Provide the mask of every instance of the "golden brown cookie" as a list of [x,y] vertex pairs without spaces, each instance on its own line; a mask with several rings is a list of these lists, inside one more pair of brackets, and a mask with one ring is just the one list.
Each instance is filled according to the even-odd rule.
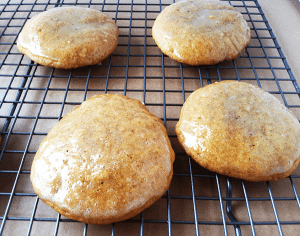
[[99,63],[111,54],[117,46],[119,31],[117,26],[114,21],[105,14],[93,9],[78,7],[59,7],[41,13],[35,16],[28,21],[23,28],[18,38],[17,45],[19,51],[23,53],[39,64],[59,68],[63,68],[67,69],[80,67]]
[[202,166],[212,171],[225,175],[252,181],[257,181],[274,180],[286,177],[292,173],[298,165],[300,158],[300,126],[298,121],[291,111],[286,108],[279,100],[269,93],[260,88],[247,83],[235,81],[230,81],[226,82],[220,82],[208,85],[193,92],[188,98],[182,108],[179,121],[176,125],[176,132],[179,140],[188,155],[189,155],[198,163]]
[[105,224],[125,220],[138,214],[159,199],[169,187],[173,173],[174,152],[170,144],[165,127],[160,119],[151,114],[141,102],[121,95],[100,95],[92,97],[70,112],[59,122],[53,127],[41,144],[34,158],[30,176],[34,190],[43,201],[58,212],[71,219],[93,224]]
[[194,65],[209,65],[218,63],[226,60],[230,60],[238,56],[250,41],[250,30],[241,13],[234,9],[228,2],[209,0],[185,0],[166,7],[157,17],[152,28],[152,35],[156,43],[163,53],[167,55],[171,58],[179,62]]

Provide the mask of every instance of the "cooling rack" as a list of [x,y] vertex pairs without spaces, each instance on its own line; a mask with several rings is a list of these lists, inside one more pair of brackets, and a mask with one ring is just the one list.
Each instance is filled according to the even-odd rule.
[[[166,6],[174,2],[170,0],[89,0],[65,0],[1,0],[0,5],[0,103],[1,152],[0,157],[0,235],[172,235],[298,235],[300,230],[300,178],[299,169],[287,178],[273,182],[261,182],[255,183],[228,178],[205,170],[188,157],[178,143],[174,129],[175,125],[178,120],[181,107],[189,94],[198,88],[214,82],[228,79],[243,81],[260,86],[278,98],[300,119],[300,90],[273,32],[257,0],[244,0],[228,1],[241,12],[251,28],[251,42],[238,59],[211,66],[193,67],[178,63],[163,55],[154,42],[151,36],[151,28],[156,17]],[[29,179],[31,163],[39,145],[52,126],[60,120],[65,114],[91,96],[103,93],[117,93],[141,100],[150,111],[163,120],[176,155],[174,166],[174,175],[170,188],[160,200],[139,215],[126,221],[107,225],[89,225],[65,218],[40,201],[33,190]],[[92,8],[103,11],[113,19],[120,29],[119,44],[111,56],[98,65],[69,70],[56,69],[39,65],[20,53],[16,47],[16,39],[25,22],[37,13],[53,8],[73,5]]]

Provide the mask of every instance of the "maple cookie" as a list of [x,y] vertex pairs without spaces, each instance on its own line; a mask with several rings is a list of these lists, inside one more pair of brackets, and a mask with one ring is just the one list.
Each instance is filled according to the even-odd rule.
[[241,13],[236,10],[227,2],[212,0],[185,0],[171,5],[165,8],[157,17],[152,28],[152,35],[157,45],[161,50],[165,54],[171,58],[179,62],[191,65],[212,65],[226,60],[230,60],[238,56],[250,41],[250,30]]
[[41,144],[34,158],[30,176],[34,190],[43,201],[58,212],[71,219],[93,224],[105,224],[125,220],[138,214],[159,199],[169,187],[173,173],[174,152],[172,148],[165,128],[161,120],[150,113],[141,102],[121,95],[101,95],[92,97],[70,112],[53,127]]
[[80,67],[99,63],[111,54],[117,46],[118,40],[119,30],[115,22],[102,12],[87,8],[75,7],[59,7],[41,13],[31,18],[24,26],[17,41],[17,46],[20,52],[28,56],[37,63],[48,66],[67,69]]
[[195,161],[208,170],[232,177],[253,181],[261,181],[274,180],[286,177],[294,171],[299,163],[300,157],[300,126],[296,117],[279,100],[269,93],[258,87],[244,82],[232,81],[220,82],[208,85],[193,92],[187,99],[182,108],[179,121],[176,125],[176,131],[179,141],[188,155],[192,157]]

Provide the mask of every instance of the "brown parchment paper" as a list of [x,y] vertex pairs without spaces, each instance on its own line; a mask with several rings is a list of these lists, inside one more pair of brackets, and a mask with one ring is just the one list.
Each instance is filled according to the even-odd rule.
[[[162,63],[162,57],[156,57],[160,52],[156,46],[143,47],[144,42],[155,45],[151,37],[143,38],[145,21],[148,27],[146,33],[151,36],[151,26],[159,8],[151,3],[159,4],[157,0],[148,0],[147,5],[148,14],[145,14],[145,1],[134,1],[134,14],[130,16],[131,2],[127,1],[126,11],[119,13],[118,17],[126,19],[117,21],[120,31],[119,46],[114,53],[124,56],[112,57],[111,61],[107,60],[103,62],[104,67],[90,71],[87,67],[73,70],[53,70],[47,67],[39,66],[32,71],[33,78],[25,85],[29,88],[27,93],[23,92],[21,99],[22,103],[17,105],[18,117],[14,122],[13,131],[6,146],[6,151],[0,163],[0,169],[9,171],[0,173],[0,192],[5,194],[0,195],[0,217],[4,216],[8,205],[10,205],[2,235],[6,236],[23,235],[54,235],[102,235],[195,235],[198,230],[200,235],[211,236],[225,235],[223,221],[227,221],[227,235],[235,235],[235,230],[227,215],[222,215],[222,210],[226,205],[226,177],[218,177],[200,167],[192,161],[190,169],[188,157],[184,153],[175,136],[174,128],[179,115],[181,106],[177,105],[183,103],[181,74],[185,77],[195,77],[199,72],[196,68],[180,69],[177,63],[166,57]],[[177,154],[174,169],[174,175],[170,189],[161,199],[143,213],[128,221],[107,225],[89,225],[71,221],[57,213],[33,195],[34,193],[29,178],[29,173],[34,154],[45,135],[58,120],[73,108],[87,98],[105,92],[106,87],[109,93],[120,93],[138,99],[145,102],[149,110],[164,120],[174,149]],[[232,202],[233,214],[239,222],[247,222],[240,225],[242,235],[252,235],[249,219],[253,220],[256,235],[269,236],[279,235],[277,221],[283,222],[280,229],[285,236],[300,235],[300,210],[296,200],[295,191],[300,192],[300,178],[286,179],[268,183],[264,182],[254,183],[232,179],[233,190],[232,195],[236,200]],[[298,83],[300,76],[299,60],[300,50],[299,44],[300,34],[300,3],[296,0],[260,0],[259,2]],[[15,70],[16,78],[11,87],[20,86],[21,75],[25,73],[27,66],[18,67],[3,65],[0,73],[13,75]],[[183,80],[185,97],[202,85],[198,79]],[[15,98],[17,91],[11,88],[6,96],[6,102],[1,109],[1,115],[9,113],[10,101]],[[20,61],[24,64],[31,62],[28,58],[14,53],[19,53],[14,46],[8,59],[11,62]],[[275,81],[262,81],[262,87],[269,91],[278,91]],[[299,105],[300,99],[296,94],[285,95],[289,104]],[[283,91],[296,91],[290,83],[279,82]],[[225,69],[220,71],[224,77],[236,78],[236,74]],[[111,17],[115,16],[115,6],[107,4],[106,9]],[[259,78],[270,77],[270,71],[257,70]],[[0,81],[1,86],[8,86],[10,75]],[[1,41],[13,42],[14,36],[2,37]],[[291,108],[300,120],[300,109]],[[249,72],[241,70],[239,75],[247,77]],[[236,59],[237,65],[243,65],[244,59]],[[287,73],[280,72],[278,76],[288,78]],[[198,229],[194,224],[196,215],[199,222]],[[121,37],[129,32],[135,37]],[[300,167],[292,174],[300,175]],[[24,9],[30,10],[30,5],[23,5]],[[101,10],[101,6],[93,5],[91,7]],[[37,5],[34,9],[41,9],[44,5]],[[128,48],[128,40],[135,45]],[[108,82],[105,77],[109,71],[110,78]],[[128,24],[134,24],[135,28],[129,29]],[[1,118],[0,128],[6,120]],[[86,77],[88,73],[91,77],[88,83]],[[252,200],[245,202],[245,195]],[[143,98],[143,89],[148,90]],[[274,211],[278,212],[278,219],[276,219]],[[293,181],[296,189],[292,188],[291,181]],[[14,196],[10,198],[11,191],[15,192]],[[145,51],[147,55],[146,59],[142,56]],[[12,33],[18,30],[11,27]],[[267,63],[259,60],[254,63]],[[36,121],[35,116],[43,117]],[[1,47],[2,52],[9,49]],[[144,83],[144,74],[148,80]],[[162,106],[165,101],[169,106]],[[134,66],[125,67],[127,63]],[[145,71],[144,62],[148,65]],[[213,69],[210,75],[215,76]],[[5,95],[1,90],[0,97]],[[26,11],[19,15],[27,15]],[[167,90],[164,96],[162,90]],[[274,94],[280,99],[280,94]],[[106,67],[110,63],[113,67]],[[281,61],[277,66],[282,66]],[[169,4],[173,1],[165,1]],[[30,17],[37,13],[33,12]],[[190,177],[191,171],[194,176]],[[255,50],[250,52],[256,54]]]

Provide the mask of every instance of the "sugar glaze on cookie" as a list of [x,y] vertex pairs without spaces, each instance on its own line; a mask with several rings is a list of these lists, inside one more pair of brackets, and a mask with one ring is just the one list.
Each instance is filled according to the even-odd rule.
[[109,94],[92,97],[70,112],[59,122],[53,127],[41,144],[34,158],[30,176],[34,190],[44,202],[63,215],[71,219],[93,224],[105,224],[125,220],[138,214],[158,200],[168,190],[173,173],[174,152],[172,148],[165,128],[161,120],[150,113],[142,103],[136,100],[120,95]]
[[195,91],[188,97],[182,108],[179,121],[176,125],[176,133],[181,144],[184,148],[187,154],[191,156],[194,160],[202,166],[212,171],[225,175],[252,181],[257,181],[274,180],[286,177],[292,173],[298,165],[300,160],[300,127],[299,122],[290,110],[282,104],[279,100],[269,93],[258,87],[247,83],[235,81],[227,81],[225,82],[219,82],[206,86]]
[[250,29],[247,23],[244,19],[241,13],[236,10],[227,2],[220,1],[190,0],[185,0],[166,7],[157,17],[152,28],[152,35],[156,43],[163,53],[180,62],[192,65],[207,65],[214,64],[237,57],[250,41]]
[[117,46],[119,31],[117,26],[113,20],[103,13],[90,8],[74,7],[59,7],[38,14],[26,22],[26,23],[20,34],[17,42],[17,46],[20,51],[38,63],[48,66],[67,69],[96,64],[100,62],[110,55]]

